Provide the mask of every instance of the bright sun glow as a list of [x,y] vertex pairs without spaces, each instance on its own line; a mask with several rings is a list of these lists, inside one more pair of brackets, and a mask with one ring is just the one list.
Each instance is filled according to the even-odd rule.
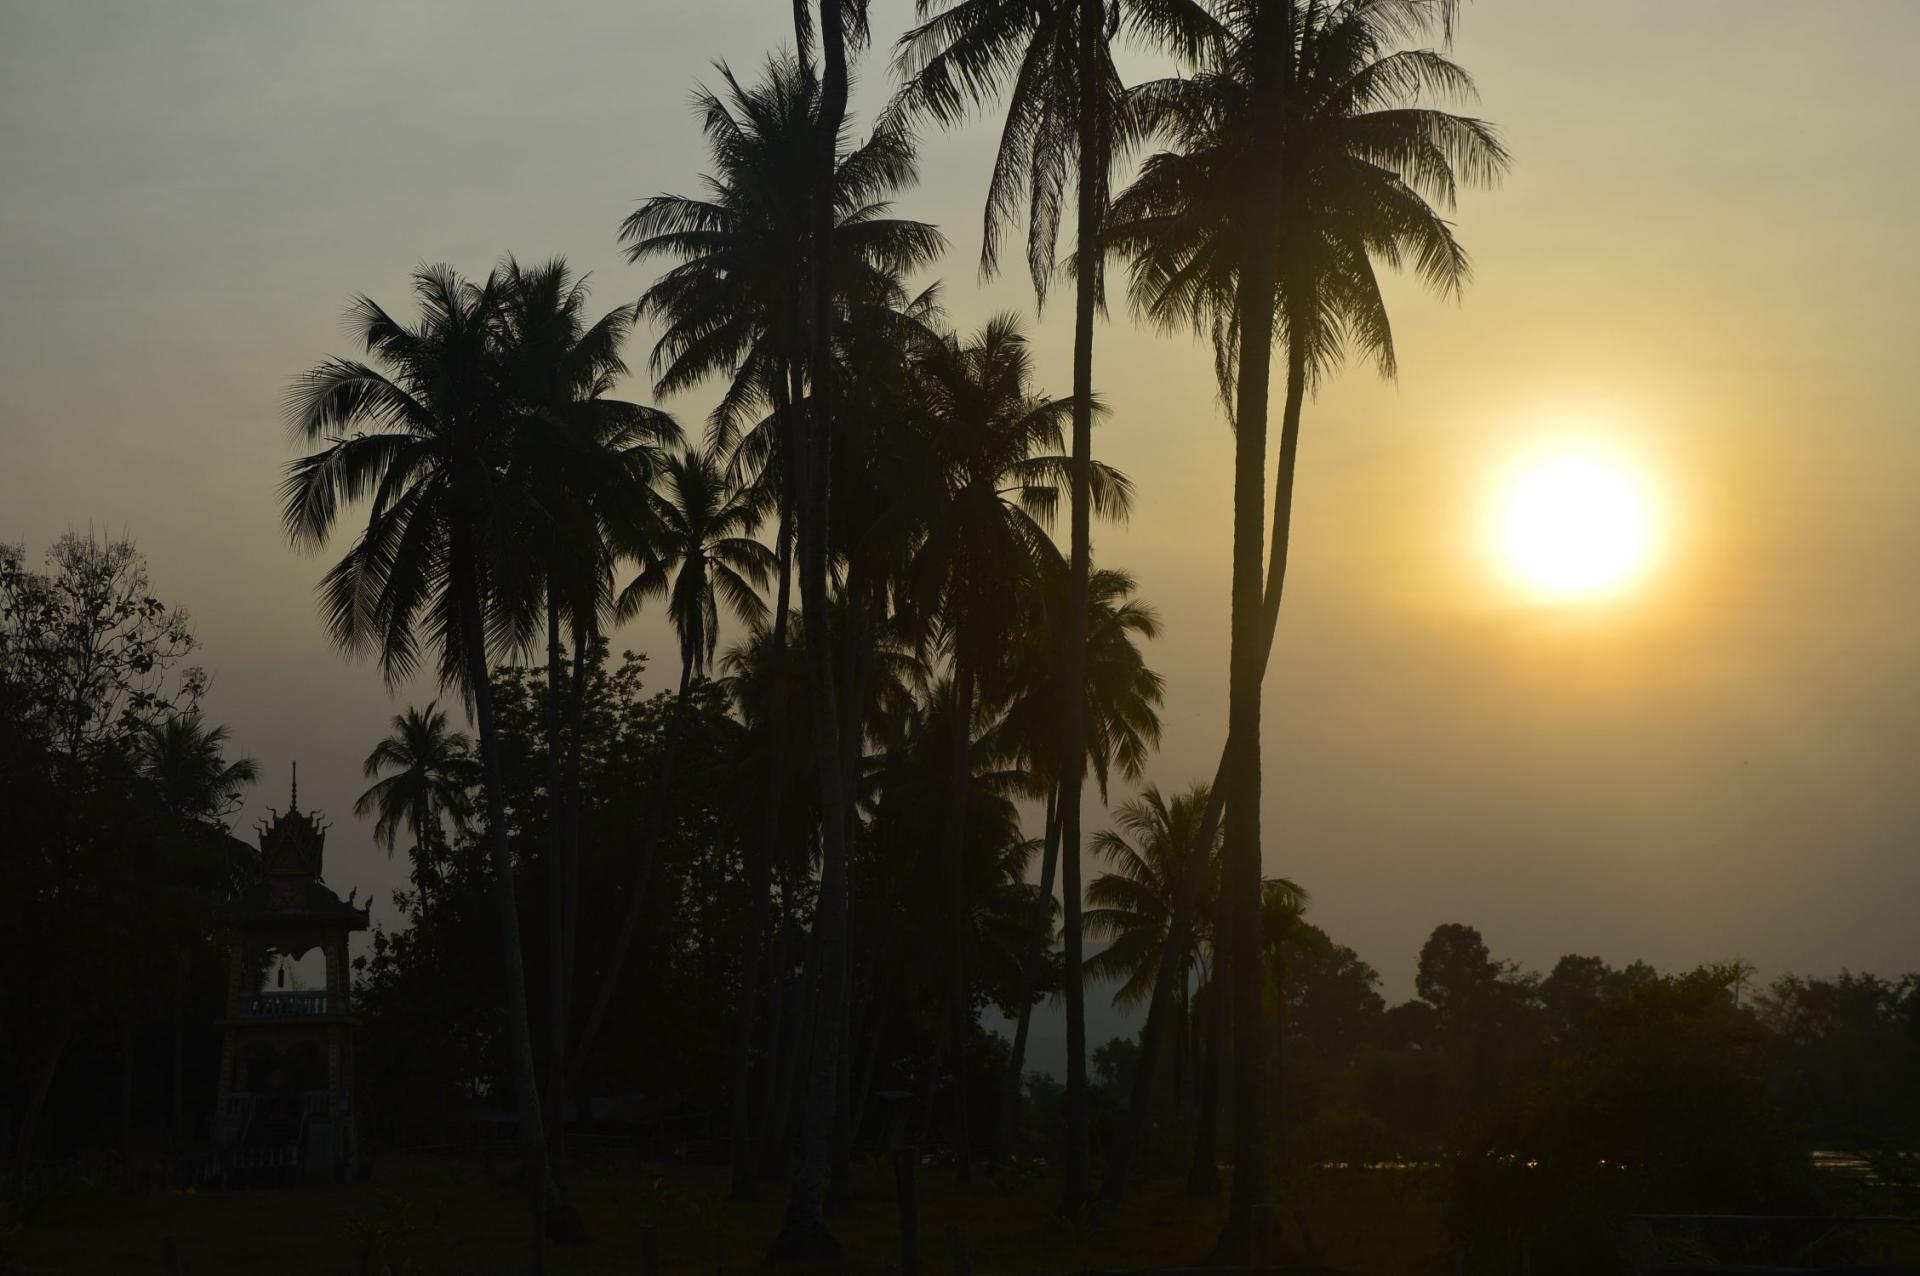
[[1533,592],[1559,600],[1585,599],[1612,593],[1642,574],[1655,551],[1655,520],[1645,485],[1630,469],[1608,458],[1568,451],[1536,458],[1518,469],[1506,493],[1499,533],[1501,550],[1510,569]]

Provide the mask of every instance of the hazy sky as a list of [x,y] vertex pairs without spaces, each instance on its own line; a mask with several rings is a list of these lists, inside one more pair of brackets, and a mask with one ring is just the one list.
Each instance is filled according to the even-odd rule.
[[[1266,697],[1266,863],[1314,892],[1313,916],[1408,994],[1418,945],[1437,922],[1478,924],[1497,953],[1542,969],[1567,950],[1673,966],[1742,955],[1763,970],[1919,969],[1920,634],[1920,365],[1913,356],[1920,81],[1911,74],[1920,10],[1912,0],[1477,0],[1456,46],[1517,158],[1503,189],[1465,200],[1458,221],[1477,271],[1463,305],[1392,289],[1402,371],[1396,385],[1351,368],[1308,406],[1293,571]],[[131,532],[148,556],[157,591],[191,611],[214,679],[210,708],[269,776],[246,815],[284,801],[287,760],[301,761],[304,802],[333,816],[328,879],[380,899],[401,877],[350,813],[361,760],[401,700],[325,645],[312,590],[327,560],[294,555],[279,532],[276,487],[292,448],[279,422],[284,386],[324,354],[352,352],[339,316],[356,291],[405,308],[408,270],[426,260],[481,273],[500,256],[568,255],[612,308],[650,281],[616,252],[616,223],[649,193],[694,190],[704,156],[687,93],[723,57],[746,75],[787,35],[785,0],[507,4],[2,2],[0,26],[0,538],[39,550],[69,527]],[[1138,485],[1132,525],[1096,533],[1100,561],[1133,569],[1167,625],[1150,658],[1169,680],[1165,744],[1148,778],[1170,787],[1211,775],[1224,724],[1230,448],[1201,345],[1153,336],[1118,311],[1100,333],[1096,386],[1115,411],[1094,446]],[[1634,589],[1600,605],[1543,604],[1516,591],[1487,547],[1499,476],[1519,457],[1567,437],[1600,443],[1646,476],[1666,527],[1658,564]],[[924,181],[901,206],[948,231],[947,304],[962,328],[1032,301],[1019,278],[977,287],[979,197],[992,134],[977,128],[924,140]],[[1036,330],[1044,384],[1058,394],[1069,383],[1065,304]],[[884,57],[867,56],[855,107],[869,110],[891,85]],[[907,0],[875,0],[881,50],[905,22]],[[663,626],[649,619],[617,641],[667,657]],[[697,424],[708,398],[666,404]]]

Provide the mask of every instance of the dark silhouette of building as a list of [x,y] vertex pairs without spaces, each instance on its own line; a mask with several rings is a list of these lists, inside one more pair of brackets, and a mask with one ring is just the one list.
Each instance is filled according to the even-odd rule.
[[[259,828],[260,878],[218,913],[231,942],[231,974],[223,1034],[214,1124],[222,1179],[348,1178],[354,1167],[353,1034],[358,1021],[351,1008],[347,937],[368,927],[370,908],[343,901],[321,881],[326,825],[315,815],[297,809],[297,783],[286,813],[273,813]],[[322,989],[264,989],[265,971],[280,958],[295,960],[317,947],[325,956],[325,981]]]

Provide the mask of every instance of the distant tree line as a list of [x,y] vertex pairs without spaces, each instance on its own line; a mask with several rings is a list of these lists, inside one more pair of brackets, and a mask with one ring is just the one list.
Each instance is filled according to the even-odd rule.
[[[1386,1165],[1437,1191],[1462,1246],[1496,1264],[1521,1244],[1562,1271],[1612,1249],[1622,1216],[1636,1211],[1785,1213],[1911,1209],[1920,1178],[1920,976],[1781,977],[1760,988],[1739,962],[1671,974],[1569,954],[1542,977],[1495,957],[1472,927],[1439,925],[1421,950],[1413,1000],[1387,1005],[1374,968],[1310,921],[1307,891],[1280,879],[1264,887],[1260,929],[1270,1148],[1281,1183]],[[66,536],[36,568],[18,548],[0,553],[0,686],[9,842],[0,864],[0,956],[8,970],[0,1065],[16,1186],[37,1166],[205,1146],[227,954],[211,929],[212,909],[257,872],[256,856],[224,829],[253,770],[197,712],[204,686],[186,617],[157,598],[131,544]],[[739,937],[754,923],[758,808],[738,798],[769,783],[764,634],[718,652],[713,673],[655,689],[644,658],[592,645],[554,693],[541,665],[497,666],[488,677],[502,740],[500,806],[524,938],[537,1068],[551,1076],[556,952],[589,990],[607,976],[629,907],[637,839],[668,767],[678,776],[598,1043],[574,1076],[564,1123],[632,1136],[653,1155],[706,1159],[729,1155],[741,981],[762,992],[749,1043],[756,1175],[777,1173],[797,1138],[806,1057],[817,823],[802,800],[785,807],[757,971],[742,966]],[[983,736],[966,767],[968,1008],[960,1033],[943,1007],[952,971],[942,944],[950,889],[940,833],[949,814],[951,688],[907,645],[876,652],[877,750],[860,772],[849,888],[851,951],[845,1126],[836,1137],[827,1190],[849,1193],[856,1163],[899,1135],[956,1170],[975,1150],[959,1091],[1012,1101],[1008,1142],[985,1157],[1004,1176],[1056,1163],[1068,1120],[1060,1080],[1021,1068],[1007,1039],[980,1026],[987,1006],[1015,1024],[1063,983],[1057,945],[1034,946],[1059,917],[1029,878],[1041,848],[1020,831],[1018,777]],[[356,1103],[376,1148],[472,1138],[513,1091],[513,1057],[476,744],[436,704],[402,713],[368,751],[362,813],[410,872],[355,972],[361,1031]],[[1147,1168],[1185,1172],[1194,1193],[1217,1191],[1218,1131],[1231,1128],[1230,1053],[1209,1030],[1224,1002],[1215,916],[1223,856],[1218,831],[1203,841],[1207,787],[1167,795],[1148,785],[1092,842],[1106,869],[1089,883],[1090,976],[1122,1005],[1150,1001],[1183,885],[1194,893],[1157,1075],[1143,1078],[1144,1033],[1090,1049],[1089,1156],[1110,1174],[1125,1147]],[[554,760],[545,726],[556,704],[577,721],[559,760],[579,876],[572,955],[549,930]],[[1858,1157],[1871,1177],[1815,1172],[1813,1150]]]
[[[1398,1170],[1437,1194],[1466,1253],[1509,1265],[1520,1244],[1561,1271],[1613,1255],[1624,1216],[1636,1212],[1890,1212],[1920,1202],[1920,1096],[1906,1081],[1920,1065],[1920,976],[1781,977],[1758,989],[1741,962],[1675,973],[1568,954],[1543,977],[1496,958],[1471,926],[1438,925],[1421,949],[1414,998],[1388,1005],[1375,968],[1308,919],[1305,891],[1277,880],[1266,887],[1261,930],[1272,1150],[1282,1185],[1311,1174]],[[658,1155],[712,1158],[726,1147],[734,966],[726,953],[749,909],[748,870],[731,827],[740,772],[756,752],[730,697],[744,685],[726,676],[700,689],[684,802],[661,843],[634,972],[578,1096],[607,1132],[629,1132]],[[945,918],[938,862],[910,824],[899,840],[877,819],[855,849],[851,1113],[829,1181],[850,1192],[855,1166],[898,1133],[954,1169],[971,1136],[950,1098],[959,1071],[984,1094],[1008,1075],[1011,1042],[970,1020],[960,1049],[944,1040],[942,952],[922,939]],[[485,882],[466,871],[432,898],[402,897],[411,927],[378,932],[360,987],[370,1022],[363,1054],[379,1133],[388,1140],[441,1140],[504,1082],[500,1007],[486,980],[459,977],[492,959]],[[1207,798],[1204,785],[1170,800],[1149,788],[1095,843],[1110,867],[1090,883],[1089,924],[1106,940],[1088,970],[1117,1002],[1138,1006],[1149,994],[1182,861],[1198,859],[1203,906],[1218,888],[1220,849],[1185,840]],[[1206,1024],[1219,1005],[1214,934],[1195,928],[1177,1012],[1163,1021],[1165,1070],[1154,1080],[1138,1156],[1159,1174],[1179,1170],[1199,1195],[1217,1191],[1219,1147],[1210,1132],[1234,1115],[1218,1080],[1230,1056],[1210,1046]],[[593,676],[591,752],[632,770],[591,779],[586,790],[586,894],[622,875],[625,804],[660,758],[672,696],[644,691],[637,657]],[[805,994],[804,946],[812,880],[800,861],[781,868],[767,978],[772,1006],[754,1041],[757,1093],[793,1137],[792,1090],[806,1026],[788,1012]],[[974,1012],[993,1006],[1011,1022],[1059,986],[1057,956],[1032,983],[1020,963],[1027,849],[1009,836],[1009,857],[977,863]],[[1089,1136],[1094,1164],[1107,1167],[1126,1140],[1143,1041],[1118,1037],[1090,1051]],[[1030,1070],[1018,1088],[1014,1137],[996,1172],[1055,1163],[1066,1131],[1062,1081]],[[507,771],[510,810],[540,811],[545,763],[532,730]],[[541,677],[505,668],[497,676],[504,721],[538,722]],[[540,917],[539,820],[529,819],[512,833],[526,913]],[[875,776],[875,805],[910,805],[936,779],[896,765]],[[1815,1172],[1816,1149],[1864,1159],[1874,1178]],[[453,863],[479,864],[468,835],[455,838]],[[605,905],[582,934],[610,934],[613,911]],[[911,1094],[903,1117],[881,1095]]]

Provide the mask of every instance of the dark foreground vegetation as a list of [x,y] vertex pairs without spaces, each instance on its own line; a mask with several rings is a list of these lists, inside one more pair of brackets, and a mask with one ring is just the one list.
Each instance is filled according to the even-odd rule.
[[[361,296],[348,311],[358,353],[324,359],[292,383],[286,413],[300,451],[281,485],[286,533],[307,551],[350,540],[319,585],[328,636],[396,684],[431,676],[448,699],[405,710],[369,749],[360,813],[411,872],[355,966],[354,1159],[333,1186],[216,1194],[215,1024],[225,992],[269,973],[232,967],[215,912],[260,866],[225,826],[254,770],[203,717],[187,619],[155,598],[131,545],[68,537],[43,566],[0,552],[0,765],[9,852],[0,858],[0,1098],[10,1114],[0,1256],[71,1271],[167,1260],[221,1270],[631,1269],[646,1224],[673,1265],[884,1264],[893,1250],[893,1156],[920,1169],[928,1244],[954,1220],[986,1270],[1281,1258],[1376,1270],[1616,1270],[1633,1213],[1888,1214],[1911,1208],[1920,1119],[1920,978],[1783,979],[1757,990],[1741,964],[1671,973],[1568,955],[1542,976],[1498,960],[1469,926],[1440,925],[1424,944],[1415,999],[1389,1007],[1371,965],[1311,922],[1310,884],[1264,876],[1260,756],[1262,683],[1282,601],[1300,428],[1310,393],[1349,358],[1392,373],[1393,339],[1376,270],[1404,267],[1447,296],[1469,275],[1447,212],[1457,186],[1495,181],[1508,158],[1489,124],[1452,111],[1473,85],[1443,53],[1457,7],[1442,0],[980,0],[928,5],[897,47],[898,93],[868,134],[846,119],[850,61],[868,42],[864,3],[795,4],[794,51],[695,100],[712,155],[702,194],[648,199],[618,229],[631,261],[661,270],[635,303],[598,314],[565,262],[418,270],[411,318]],[[1093,458],[1095,318],[1121,295],[1139,317],[1210,339],[1235,446],[1227,730],[1213,775],[1154,776],[1163,687],[1148,660],[1161,621],[1120,564],[1095,560],[1095,523],[1127,516],[1132,481]],[[1007,110],[986,216],[985,268],[1022,231],[1036,294],[1071,284],[1075,342],[1066,395],[1047,393],[1016,316],[956,334],[925,274],[945,249],[940,232],[892,209],[914,178],[920,127]],[[642,324],[657,334],[647,366],[661,400],[705,384],[722,396],[701,428],[620,397],[628,338]],[[1025,1066],[1033,1008],[1057,996],[1067,1015],[1066,1077]],[[1698,1239],[1733,1257],[1785,1245],[1806,1260],[1859,1258],[1844,1231],[1813,1253],[1800,1235]],[[1087,995],[1143,1008],[1137,1039],[1087,1040]],[[614,656],[615,626],[649,612],[670,622],[672,651]],[[1120,39],[1144,41],[1182,74],[1125,86],[1112,54]],[[1853,1153],[1851,1169],[1816,1171],[1815,1149]],[[980,1027],[987,1006],[1016,1025],[1011,1042]]]
[[[20,1269],[120,1275],[164,1271],[167,1254],[179,1253],[190,1271],[253,1276],[342,1276],[370,1269],[435,1276],[500,1269],[502,1252],[520,1248],[524,1221],[505,1161],[397,1158],[377,1183],[274,1192],[186,1194],[75,1188],[62,1207],[10,1242]],[[944,1274],[952,1269],[944,1229],[954,1225],[980,1273],[1184,1265],[1210,1246],[1224,1206],[1187,1198],[1178,1179],[1146,1178],[1131,1209],[1096,1228],[1077,1228],[1053,1211],[1058,1181],[1040,1178],[1000,1185],[985,1180],[966,1190],[930,1180],[923,1202],[923,1271]],[[780,1226],[779,1201],[730,1202],[724,1168],[607,1167],[585,1149],[574,1193],[592,1240],[548,1255],[553,1271],[589,1273],[641,1273],[652,1228],[654,1250],[667,1274],[757,1270],[764,1238]],[[1296,1194],[1316,1244],[1353,1271],[1441,1274],[1452,1270],[1438,1211],[1407,1176],[1318,1176]],[[848,1270],[879,1272],[897,1261],[897,1229],[889,1173],[862,1162],[856,1167],[853,1203],[834,1220],[849,1252]]]
[[[152,597],[129,546],[66,541],[45,573],[7,558],[8,688],[54,692],[48,650],[24,645],[17,618],[31,605],[69,642],[81,632],[120,699],[81,763],[13,712],[4,776],[19,816],[5,869],[5,960],[40,976],[7,981],[5,1064],[15,1187],[0,1221],[0,1256],[28,1270],[143,1270],[173,1238],[201,1270],[345,1271],[358,1246],[411,1255],[417,1272],[482,1270],[520,1225],[494,902],[473,805],[472,744],[434,710],[406,714],[370,749],[368,809],[412,869],[358,966],[358,1101],[373,1173],[370,1183],[215,1192],[205,1179],[224,958],[208,927],[210,905],[253,868],[220,821],[249,772],[192,713],[187,623]],[[1363,1271],[1513,1270],[1521,1247],[1553,1270],[1608,1269],[1629,1213],[1899,1214],[1914,1211],[1920,1106],[1920,977],[1781,978],[1757,988],[1739,963],[1670,975],[1570,954],[1541,976],[1496,959],[1468,926],[1439,926],[1422,947],[1415,999],[1389,1006],[1368,963],[1312,923],[1304,890],[1278,881],[1267,890],[1260,933],[1281,1253]],[[943,1041],[944,953],[919,939],[945,917],[933,819],[943,771],[905,751],[871,768],[850,896],[855,923],[848,1128],[831,1165],[835,1231],[860,1266],[887,1263],[897,1242],[892,1148],[915,1147],[930,1262],[955,1221],[984,1271],[1186,1262],[1204,1257],[1221,1219],[1210,1131],[1231,1120],[1208,1027],[1218,1005],[1213,914],[1218,846],[1202,859],[1201,894],[1136,1160],[1143,1170],[1120,1208],[1056,1215],[1065,1094],[1055,1079],[1029,1072],[1018,1093],[1010,1148],[957,1187],[967,1137],[955,1096],[969,1086],[991,1113],[1012,1066],[1007,1041],[970,1022],[958,1049]],[[623,981],[589,1065],[579,1071],[561,1163],[589,1242],[554,1253],[555,1270],[622,1270],[653,1223],[668,1267],[751,1266],[778,1225],[777,1194],[737,1201],[728,1163],[740,934],[752,902],[735,795],[755,764],[751,645],[687,688],[673,817],[663,822]],[[650,688],[642,659],[593,660],[581,696],[579,969],[598,975],[618,941],[632,833],[666,757],[680,693]],[[1204,794],[1147,790],[1094,843],[1108,870],[1090,884],[1089,922],[1108,942],[1090,966],[1108,996],[1148,998],[1180,865],[1192,859]],[[506,667],[494,674],[508,840],[526,932],[532,1022],[550,1023],[544,674]],[[1015,810],[985,762],[969,782],[970,827],[996,829],[1009,853],[975,867],[972,1004],[1017,1016],[1059,979],[1051,964],[1030,988],[1020,970],[1033,896]],[[788,1105],[803,1044],[809,878],[799,857],[775,866],[764,1003],[751,1044],[755,1118]],[[1089,1139],[1095,1166],[1114,1165],[1139,1075],[1140,1041],[1118,1038],[1090,1051]],[[1903,1252],[1899,1231],[1827,1241],[1831,1261]],[[115,632],[87,623],[72,598],[111,598]],[[1739,1253],[1742,1237],[1712,1236],[1720,1254]],[[775,1174],[784,1150],[755,1148]],[[1815,1150],[1853,1162],[1816,1169]],[[300,1238],[293,1267],[277,1238]]]

